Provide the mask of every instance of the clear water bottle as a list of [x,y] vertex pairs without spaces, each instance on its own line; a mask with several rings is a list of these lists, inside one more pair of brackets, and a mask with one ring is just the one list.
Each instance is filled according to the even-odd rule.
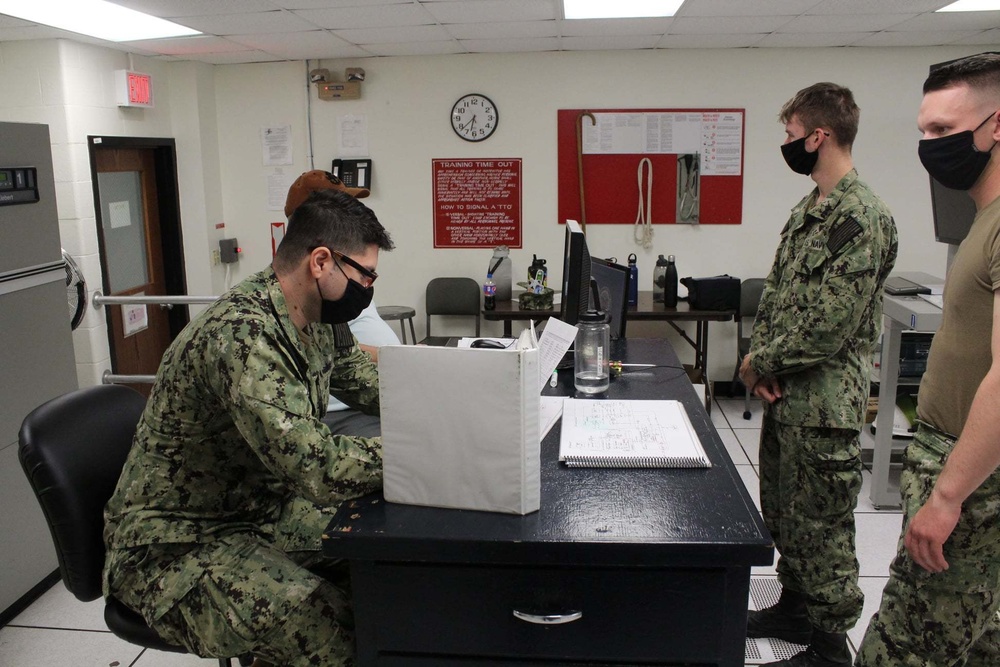
[[628,305],[637,305],[638,301],[638,281],[637,256],[633,253],[628,256],[628,269],[629,273],[628,296]]
[[605,392],[609,388],[610,370],[610,328],[603,311],[588,310],[585,315],[580,315],[575,343],[574,362],[574,383],[577,391],[586,394],[597,394]]
[[653,273],[653,297],[655,302],[664,302],[664,288],[666,280],[666,270],[668,263],[662,254],[657,258]]
[[494,310],[496,306],[496,285],[493,280],[493,274],[489,272],[483,285],[484,303],[484,310]]
[[678,297],[678,277],[674,255],[669,255],[667,259],[667,264],[665,272],[664,295],[664,303],[666,307],[673,308],[677,307]]

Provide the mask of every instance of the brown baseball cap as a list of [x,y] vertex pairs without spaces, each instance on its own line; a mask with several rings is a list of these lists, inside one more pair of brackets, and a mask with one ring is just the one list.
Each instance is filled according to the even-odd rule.
[[363,198],[370,195],[370,191],[365,188],[347,187],[341,179],[329,172],[318,170],[314,170],[303,173],[295,180],[288,191],[284,212],[289,218],[296,208],[303,203],[312,192],[320,190],[330,189],[342,191],[357,198]]

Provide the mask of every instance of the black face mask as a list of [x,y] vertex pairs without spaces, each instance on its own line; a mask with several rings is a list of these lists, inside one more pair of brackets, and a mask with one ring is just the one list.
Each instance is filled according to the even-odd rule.
[[958,190],[968,190],[975,185],[990,160],[992,148],[997,142],[987,151],[980,151],[974,144],[974,133],[997,114],[993,112],[974,130],[968,130],[942,137],[919,141],[918,154],[921,162],[927,171],[933,178],[946,187]]
[[[339,299],[335,301],[324,299],[320,289],[320,295],[322,300],[320,321],[324,324],[332,325],[346,323],[358,317],[371,303],[374,291],[372,287],[365,288],[358,282],[347,278],[347,284],[344,295]],[[316,284],[319,290],[318,279]]]
[[806,140],[810,135],[806,136],[796,140],[781,145],[781,152],[787,164],[794,172],[804,175],[810,175],[813,171],[818,160],[818,150],[813,152],[808,152],[805,147]]

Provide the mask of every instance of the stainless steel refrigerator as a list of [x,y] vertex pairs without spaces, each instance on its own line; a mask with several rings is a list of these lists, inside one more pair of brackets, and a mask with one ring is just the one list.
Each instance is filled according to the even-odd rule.
[[17,459],[17,435],[23,417],[42,402],[78,388],[66,287],[66,275],[62,259],[49,134],[47,125],[0,122],[0,384],[0,574],[0,618],[10,616],[12,606],[58,567],[47,525]]

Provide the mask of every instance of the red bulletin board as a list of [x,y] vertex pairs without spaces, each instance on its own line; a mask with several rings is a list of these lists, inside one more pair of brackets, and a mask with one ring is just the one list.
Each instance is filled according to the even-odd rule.
[[492,248],[500,244],[515,248],[522,248],[522,174],[520,158],[507,159],[433,159],[432,166],[434,209],[434,248],[468,247],[473,248]]
[[[703,166],[716,157],[715,151],[728,152],[731,165],[726,175],[713,175],[702,172],[700,180],[700,197],[699,220],[700,224],[740,224],[742,216],[743,170],[745,117],[745,109],[563,109],[558,112],[558,209],[560,224],[568,218],[579,220],[581,215],[576,124],[582,113],[603,114],[701,114],[703,131],[700,152]],[[652,203],[652,224],[676,224],[677,154],[664,152],[638,152],[634,153],[586,153],[582,156],[585,192],[586,224],[635,224],[639,204],[638,167],[641,158],[649,158],[653,168]],[[723,115],[731,119],[739,113],[739,146],[716,147],[712,122]],[[589,117],[582,117],[582,124],[591,124]],[[735,167],[737,149],[739,167]],[[644,171],[643,182],[645,188],[646,175]]]

